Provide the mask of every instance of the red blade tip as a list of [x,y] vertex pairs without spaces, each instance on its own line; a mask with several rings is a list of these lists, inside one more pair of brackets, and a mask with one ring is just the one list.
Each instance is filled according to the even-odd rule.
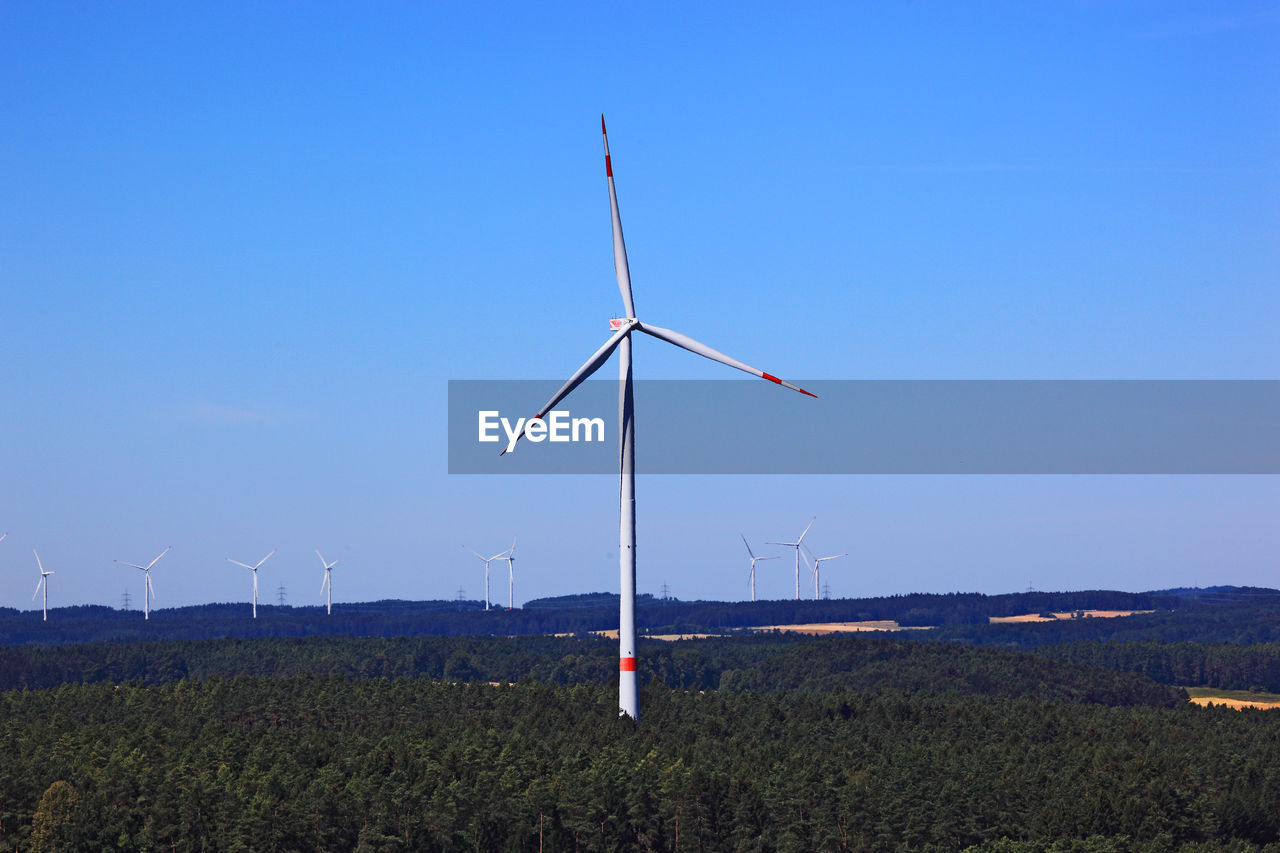
[[607,132],[605,126],[605,120],[603,115],[602,113],[601,120],[602,130],[602,134],[607,134]]

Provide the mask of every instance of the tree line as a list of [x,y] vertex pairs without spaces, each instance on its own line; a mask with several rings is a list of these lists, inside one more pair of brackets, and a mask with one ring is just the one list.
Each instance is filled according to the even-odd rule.
[[[250,618],[250,605],[222,603],[153,610],[147,620],[140,611],[88,605],[51,609],[48,622],[39,612],[0,608],[0,644],[50,644],[121,640],[167,640],[229,637],[380,636],[387,637],[426,634],[455,636],[578,633],[617,627],[618,595],[595,593],[531,601],[521,608],[484,610],[481,601],[386,601],[335,604],[331,616],[322,606],[296,607],[258,604],[258,619]],[[1223,609],[1215,601],[1183,593],[1098,591],[1036,592],[989,596],[976,593],[914,594],[861,599],[736,602],[671,600],[639,595],[637,615],[639,629],[652,633],[727,632],[762,626],[820,622],[891,620],[907,626],[948,626],[947,638],[983,642],[989,618],[1047,611],[1112,610],[1159,610],[1165,617],[1175,610],[1179,618]],[[1269,599],[1249,599],[1254,609],[1262,608],[1274,615],[1280,611],[1279,594]],[[1011,635],[1041,636],[1023,626],[997,626]]]

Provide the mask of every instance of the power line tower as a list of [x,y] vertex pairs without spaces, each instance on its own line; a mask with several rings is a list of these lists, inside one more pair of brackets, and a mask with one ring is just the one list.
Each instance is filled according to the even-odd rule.
[[465,600],[465,592],[463,588],[459,587],[457,594],[457,600],[458,610],[460,611],[463,609]]
[[126,588],[122,596],[122,609],[126,611],[130,610],[131,601],[130,594]]
[[670,586],[664,582],[661,587],[660,596],[661,600],[667,601],[671,600]]
[[287,591],[285,586],[282,583],[277,590],[277,595],[278,605],[283,607],[286,602],[286,595]]
[[822,590],[822,599],[829,600],[831,596],[830,591],[830,587],[829,582],[824,582]]

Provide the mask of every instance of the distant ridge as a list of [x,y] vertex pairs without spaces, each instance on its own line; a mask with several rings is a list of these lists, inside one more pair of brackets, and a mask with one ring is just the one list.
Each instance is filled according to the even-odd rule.
[[[1173,641],[1200,637],[1201,629],[1188,626],[1193,615],[1217,641],[1280,642],[1280,591],[1254,587],[1217,586],[1213,588],[1132,593],[1112,590],[1013,593],[994,595],[975,593],[918,593],[862,599],[744,601],[685,601],[638,596],[638,626],[644,634],[732,633],[763,625],[776,626],[831,622],[894,622],[903,627],[932,627],[923,638],[966,643],[1035,646],[1050,642],[1141,637]],[[0,645],[266,637],[346,636],[389,637],[427,635],[455,636],[569,634],[617,628],[617,593],[594,592],[536,599],[514,609],[495,607],[486,613],[480,600],[388,600],[334,604],[331,616],[321,604],[301,607],[259,604],[257,620],[252,620],[248,603],[214,603],[153,610],[147,622],[140,611],[88,605],[50,609],[48,622],[41,622],[40,612],[0,608]],[[1040,613],[1095,611],[1154,611],[1117,620],[1058,620],[1058,624],[989,625],[991,618]]]

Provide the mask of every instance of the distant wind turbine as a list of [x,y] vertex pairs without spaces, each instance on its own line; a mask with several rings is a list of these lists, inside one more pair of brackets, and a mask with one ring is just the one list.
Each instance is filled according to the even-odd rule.
[[149,620],[149,604],[155,597],[150,572],[151,569],[158,561],[162,557],[170,551],[172,546],[167,546],[158,556],[145,566],[128,563],[117,560],[113,561],[121,564],[138,569],[144,572],[145,577],[144,584],[144,620]]
[[516,543],[516,537],[513,537],[513,543],[511,547],[503,558],[508,562],[509,574],[509,605],[508,610],[513,609],[514,587],[514,550]]
[[769,542],[765,543],[786,546],[795,548],[795,600],[799,601],[799,567],[801,554],[800,553],[804,537],[807,533],[816,519],[816,515],[806,527],[802,533],[795,542]]
[[506,558],[510,550],[514,549],[514,539],[512,549],[505,550],[487,558],[464,545],[463,547],[482,561],[485,565],[485,611],[490,610],[490,564],[495,561]]
[[7,531],[2,534],[0,534],[0,541],[2,541],[6,538],[8,534]]
[[812,571],[814,586],[814,599],[818,601],[819,595],[819,586],[820,564],[825,561],[840,558],[849,555],[845,553],[830,556],[818,557],[806,544],[805,549],[813,560]]
[[253,618],[256,618],[256,607],[258,600],[258,570],[278,549],[274,548],[256,564],[252,566],[246,564],[232,559],[228,557],[227,560],[232,563],[250,570],[253,574]]
[[33,549],[41,576],[36,589],[32,597],[33,602],[43,587],[44,592],[43,605],[43,619],[47,622],[47,596],[48,586],[47,577],[55,573],[54,571],[48,571],[44,570],[37,552]]
[[750,569],[749,576],[750,582],[751,600],[756,602],[755,571],[755,564],[760,561],[775,559],[779,559],[778,556],[757,557],[752,551],[743,534],[740,534],[750,558]]
[[332,568],[336,565],[336,560],[331,563],[325,561],[320,552],[316,549],[317,556],[319,557],[324,567],[324,576],[321,591],[327,593],[326,603],[327,615],[331,615],[331,594],[332,590],[331,575]]
[[[601,120],[607,183],[610,202],[614,267],[625,313],[624,318],[610,320],[611,336],[564,384],[517,435],[517,439],[579,385],[599,369],[616,348],[619,354],[619,413],[620,443],[619,464],[620,486],[619,498],[620,520],[619,712],[639,722],[639,713],[636,668],[636,545],[634,419],[632,348],[633,332],[640,332],[720,363],[810,396],[817,396],[779,378],[731,357],[681,333],[640,322],[635,309],[607,135],[603,115]],[[513,441],[503,453],[515,446]]]

